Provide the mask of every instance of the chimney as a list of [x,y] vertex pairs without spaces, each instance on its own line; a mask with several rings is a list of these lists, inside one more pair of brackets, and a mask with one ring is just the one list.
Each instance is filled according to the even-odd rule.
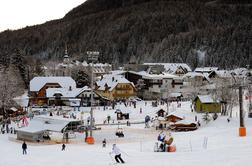
[[70,85],[69,87],[69,91],[72,91],[72,87]]

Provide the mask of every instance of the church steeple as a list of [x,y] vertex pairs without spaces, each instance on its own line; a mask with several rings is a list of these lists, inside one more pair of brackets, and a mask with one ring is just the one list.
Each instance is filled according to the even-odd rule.
[[67,48],[67,44],[65,44],[65,50],[63,62],[66,63],[70,62],[69,61],[68,51]]

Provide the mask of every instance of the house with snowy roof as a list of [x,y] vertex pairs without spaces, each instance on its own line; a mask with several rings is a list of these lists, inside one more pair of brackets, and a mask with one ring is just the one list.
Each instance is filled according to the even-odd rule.
[[150,65],[160,65],[164,66],[165,71],[163,72],[175,75],[181,76],[187,73],[192,71],[188,64],[184,63],[145,63],[143,64]]
[[150,73],[150,71],[138,71],[140,72],[132,71],[126,71],[128,72],[124,73],[125,77],[130,81],[134,83],[138,91],[137,92],[138,97],[140,97],[146,99],[154,99],[161,98],[165,96],[167,97],[167,94],[163,94],[168,91],[167,90],[167,89],[172,88],[172,83],[173,79],[178,78],[178,76],[167,73],[162,72],[158,74]]
[[[85,106],[89,106],[92,104],[90,103],[91,97],[91,88],[87,87],[89,86],[85,86],[82,88],[50,88],[46,89],[46,96],[48,99],[48,105],[51,106],[70,106],[74,107]],[[93,97],[95,105],[99,105],[101,97],[98,95],[94,92]]]
[[76,88],[76,82],[70,77],[35,77],[30,81],[29,94],[29,105],[32,106],[43,106],[48,104],[48,98],[46,94],[46,90],[50,88],[68,88],[66,89],[72,88],[72,89]]
[[95,92],[99,95],[105,99],[112,101],[115,100],[122,100],[127,99],[131,97],[135,97],[136,95],[136,89],[133,83],[127,80],[124,76],[120,75],[106,75],[106,76],[101,78],[100,80],[95,83]]
[[211,95],[198,95],[194,100],[194,107],[196,112],[201,113],[207,113],[205,112],[212,113],[220,113],[221,111],[221,103],[218,101],[214,99],[213,98]]
[[187,82],[185,84],[189,86],[197,87],[209,84],[211,81],[208,76],[208,73],[191,72],[190,72],[189,72],[183,76],[182,79],[185,81],[183,82]]

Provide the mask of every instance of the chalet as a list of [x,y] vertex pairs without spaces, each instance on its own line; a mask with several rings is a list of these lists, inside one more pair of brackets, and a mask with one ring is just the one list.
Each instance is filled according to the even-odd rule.
[[173,79],[179,77],[177,76],[166,73],[152,74],[148,72],[150,71],[143,71],[137,72],[133,71],[129,71],[125,73],[125,77],[136,85],[138,96],[139,97],[146,99],[153,99],[162,98],[163,96],[167,96],[167,94],[165,94],[167,91],[167,89],[171,88]]
[[180,116],[173,113],[171,115],[170,113],[167,117],[166,115],[166,119],[168,122],[172,122],[175,123],[181,120],[183,120],[183,117]]
[[194,99],[194,103],[195,111],[199,113],[206,113],[204,112],[213,113],[220,113],[221,111],[221,103],[215,100],[209,95],[199,95]]
[[32,106],[43,106],[48,104],[48,98],[46,95],[46,90],[49,88],[76,88],[76,84],[74,80],[70,77],[35,77],[30,81],[29,96],[29,105]]
[[107,75],[100,80],[95,83],[95,92],[102,97],[106,99],[111,101],[116,100],[122,100],[127,99],[131,97],[135,97],[136,95],[136,89],[133,83],[127,80],[124,76],[118,75]]
[[190,67],[187,64],[183,63],[146,63],[144,64],[151,65],[163,65],[165,69],[165,71],[163,72],[179,76],[182,76],[187,73],[192,71]]
[[[90,106],[91,94],[91,88],[90,88],[86,86],[82,88],[77,88],[71,89],[73,88],[49,88],[46,90],[46,94],[48,99],[48,105],[52,106],[70,106],[74,107],[85,106]],[[94,95],[94,101],[95,105],[99,105],[101,100],[100,96],[99,96],[94,92],[93,97]]]
[[190,131],[197,130],[198,128],[197,124],[195,122],[186,120],[183,120],[176,122],[170,126],[170,130],[171,129],[175,131]]
[[187,86],[192,86],[197,87],[205,85],[210,83],[212,81],[209,78],[207,73],[206,73],[190,72],[186,74],[181,78],[185,81],[183,82],[187,82],[185,84],[189,85]]

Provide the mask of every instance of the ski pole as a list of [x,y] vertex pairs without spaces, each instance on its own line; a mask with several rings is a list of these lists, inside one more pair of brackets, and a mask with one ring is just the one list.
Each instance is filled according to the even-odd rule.
[[126,156],[130,157],[126,152],[122,151],[120,152],[124,153]]

